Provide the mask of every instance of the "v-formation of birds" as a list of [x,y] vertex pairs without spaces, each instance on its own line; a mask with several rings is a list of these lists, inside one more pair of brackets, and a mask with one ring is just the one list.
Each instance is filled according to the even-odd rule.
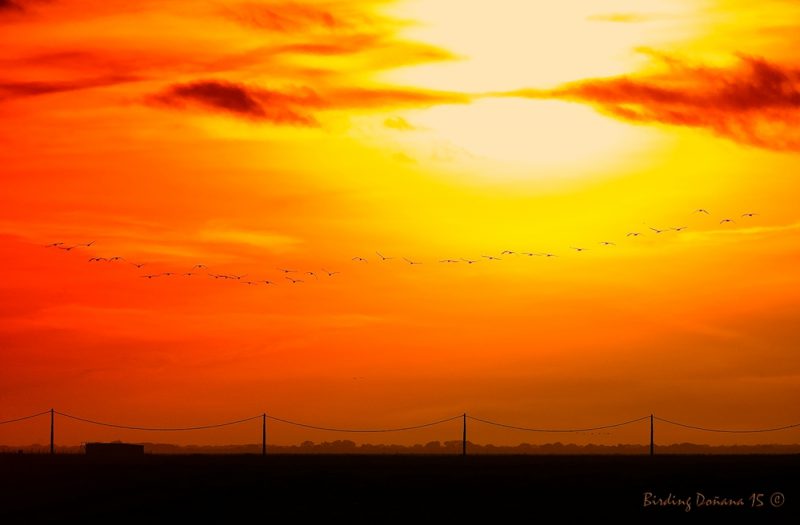
[[[246,279],[247,274],[212,273],[205,264],[197,264],[183,271],[169,271],[157,273],[146,273],[139,276],[150,281],[158,278],[207,276],[216,280],[236,282],[250,286],[264,285],[269,286],[278,285],[277,281],[265,279]],[[559,256],[554,253],[548,252],[520,252],[509,250],[504,250],[497,255],[482,255],[477,259],[461,258],[448,258],[436,260],[436,264],[461,264],[472,265],[482,261],[487,262],[501,261],[505,258],[514,256],[551,258]],[[322,268],[320,271],[306,271],[297,269],[279,268],[287,284],[296,285],[314,281],[323,278],[332,278],[342,272]],[[88,263],[125,263],[142,270],[148,263],[130,261],[122,256],[97,256],[87,259]],[[62,242],[55,242],[45,245],[46,248],[54,248],[68,253],[80,248],[92,248],[96,241],[83,243],[69,244]],[[384,263],[397,259],[410,266],[421,265],[425,262],[405,257],[388,256],[376,251],[371,259]],[[671,232],[681,232],[687,229],[687,225],[663,229],[647,227],[655,235]],[[360,256],[353,256],[350,261],[354,263],[368,263],[370,259]],[[616,243],[609,241],[599,241],[598,246],[605,248],[614,248]],[[719,225],[734,224],[738,222],[727,216],[719,221]],[[642,231],[626,232],[625,238],[634,238],[643,235]],[[585,252],[591,248],[579,246],[570,246],[571,250],[578,253]],[[744,213],[739,217],[744,220],[756,217],[758,213]],[[710,215],[710,211],[699,207],[693,214]]]

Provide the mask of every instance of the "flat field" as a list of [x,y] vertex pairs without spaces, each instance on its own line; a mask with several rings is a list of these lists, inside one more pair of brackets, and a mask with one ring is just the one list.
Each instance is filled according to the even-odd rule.
[[543,456],[275,455],[266,457],[242,455],[149,455],[139,458],[94,458],[78,455],[0,454],[0,523],[78,522],[89,519],[107,523],[130,522],[153,523],[171,522],[268,523],[288,519],[292,522],[338,518],[350,523],[427,523],[436,520],[496,523],[567,523],[574,519],[618,519],[625,523],[701,521],[705,522],[800,523],[800,455],[702,456]]

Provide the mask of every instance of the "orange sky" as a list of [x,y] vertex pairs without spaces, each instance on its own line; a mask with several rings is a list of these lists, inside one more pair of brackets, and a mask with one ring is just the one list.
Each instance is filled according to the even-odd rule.
[[[469,3],[437,0],[174,1],[0,0],[0,273],[0,420],[54,408],[90,418],[143,425],[192,425],[267,413],[320,425],[362,427],[404,426],[466,412],[524,427],[581,427],[621,421],[652,413],[692,424],[726,428],[771,427],[797,422],[796,403],[800,396],[800,277],[799,272],[800,66],[796,61],[800,7],[781,0],[620,0],[547,3],[507,0]],[[182,435],[134,434],[59,422],[59,444],[109,438],[208,444],[255,442],[259,425]],[[476,442],[645,442],[646,424],[602,435],[534,435],[474,426],[469,437]],[[764,435],[699,434],[660,426],[660,441],[716,443],[798,442],[800,430]],[[409,443],[460,438],[457,423],[435,429],[366,439],[373,442]],[[45,419],[0,428],[0,443],[45,442]],[[269,438],[278,444],[352,438],[274,425]],[[291,284],[279,268],[296,269],[303,283]],[[44,245],[96,242],[68,251]],[[207,273],[248,275],[240,280],[211,278]],[[89,257],[116,257],[126,260],[89,262]],[[198,263],[209,268],[184,277]]]

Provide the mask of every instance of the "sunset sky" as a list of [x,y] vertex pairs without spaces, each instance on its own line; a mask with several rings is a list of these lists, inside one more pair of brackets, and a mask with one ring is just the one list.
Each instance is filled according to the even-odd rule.
[[[776,427],[800,421],[800,205],[800,4],[786,0],[492,0],[354,0],[234,1],[0,0],[0,421],[51,408],[102,421],[149,426],[199,425],[267,413],[316,425],[361,428],[406,426],[466,413],[514,425],[541,427],[588,427],[654,414],[694,425],[724,428]],[[260,439],[259,422],[208,432],[161,435],[102,429],[59,419],[57,444],[110,439],[188,443],[251,443]],[[646,443],[649,427],[643,422],[611,433],[534,435],[471,424],[470,439],[482,443]],[[461,438],[455,421],[426,431],[353,437],[270,424],[270,441],[283,444],[340,439],[401,444]],[[704,434],[660,425],[657,442],[800,443],[800,429],[761,435]],[[47,419],[0,427],[0,445],[47,442]]]

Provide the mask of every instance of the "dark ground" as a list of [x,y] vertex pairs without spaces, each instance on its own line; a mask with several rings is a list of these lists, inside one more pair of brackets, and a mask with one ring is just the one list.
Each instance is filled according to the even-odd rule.
[[[433,518],[491,523],[585,523],[589,520],[573,521],[577,517],[635,523],[699,521],[709,523],[800,523],[800,456],[475,456],[471,457],[425,456],[171,456],[149,455],[139,459],[99,459],[76,455],[0,455],[0,523],[124,523],[269,523],[286,518],[299,523],[343,517],[347,523],[428,523]],[[744,507],[696,507],[697,492],[708,498],[744,499]],[[691,511],[683,505],[644,506],[644,492],[652,492],[657,497],[691,499]],[[762,506],[752,507],[751,494],[761,494]]]

